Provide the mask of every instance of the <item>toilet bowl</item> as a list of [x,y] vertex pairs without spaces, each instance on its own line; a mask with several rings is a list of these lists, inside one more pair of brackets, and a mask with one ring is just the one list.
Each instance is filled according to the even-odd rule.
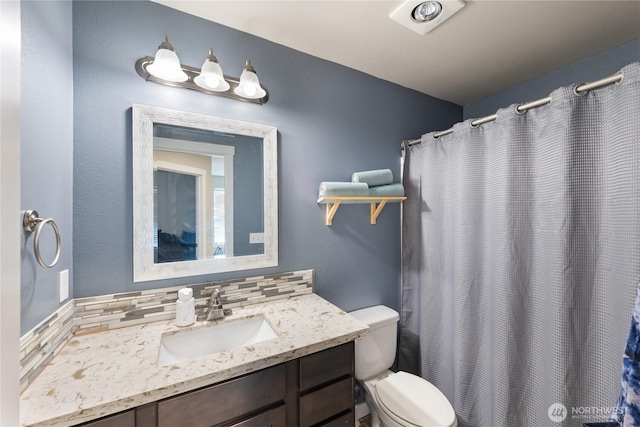
[[391,427],[457,427],[457,420],[453,408],[442,392],[423,378],[402,371],[395,373],[389,370],[395,358],[396,348],[398,313],[386,306],[376,306],[355,311],[350,314],[369,326],[369,334],[355,341],[355,377],[363,382],[366,401],[372,414],[372,426]]

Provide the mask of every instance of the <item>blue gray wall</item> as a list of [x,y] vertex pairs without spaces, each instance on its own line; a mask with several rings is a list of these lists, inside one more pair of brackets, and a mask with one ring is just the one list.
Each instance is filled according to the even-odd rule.
[[[399,181],[400,141],[418,136],[426,130],[447,127],[461,119],[463,108],[217,24],[149,2],[77,2],[73,2],[74,162],[73,192],[74,296],[79,297],[310,268],[316,269],[317,293],[346,310],[382,303],[399,308],[400,244],[399,204],[385,207],[375,226],[370,225],[368,205],[342,206],[332,227],[324,226],[325,207],[316,205],[319,182],[326,180],[349,180],[353,171],[389,167]],[[279,134],[279,266],[267,269],[144,283],[132,283],[132,211],[131,104],[146,104],[277,126]],[[144,82],[133,69],[137,58],[153,54],[167,33],[183,63],[199,67],[212,46],[226,74],[238,77],[246,59],[250,58],[270,96],[269,103],[260,106]],[[29,320],[45,317],[52,310],[48,307],[25,314]]]
[[[53,218],[61,231],[62,251],[58,264],[53,269],[44,269],[37,264],[33,251],[33,233],[23,233],[21,259],[21,293],[22,333],[29,330],[59,307],[59,272],[68,269],[71,283],[73,278],[72,264],[73,225],[72,221],[73,173],[73,85],[72,36],[72,2],[52,2],[21,2],[22,43],[21,90],[21,210],[36,209],[42,218]],[[51,227],[47,225],[43,230],[40,241],[45,262],[51,263],[55,252],[55,240]]]
[[493,114],[499,109],[513,105],[532,101],[549,96],[552,91],[560,87],[587,82],[592,82],[616,73],[627,64],[640,60],[640,38],[622,45],[540,77],[529,81],[470,104],[464,107],[464,119],[478,118]]

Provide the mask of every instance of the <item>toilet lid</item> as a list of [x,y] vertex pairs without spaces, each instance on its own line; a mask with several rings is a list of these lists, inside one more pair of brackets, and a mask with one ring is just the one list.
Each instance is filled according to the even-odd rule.
[[414,425],[426,427],[448,427],[454,424],[455,418],[455,413],[449,402],[442,392],[429,382],[417,376],[404,372],[398,372],[377,383],[376,388],[376,393],[379,402],[389,413]]

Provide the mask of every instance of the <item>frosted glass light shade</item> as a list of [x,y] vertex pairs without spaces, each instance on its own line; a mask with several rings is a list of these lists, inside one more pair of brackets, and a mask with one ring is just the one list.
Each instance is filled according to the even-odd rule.
[[147,71],[153,76],[163,80],[174,82],[183,82],[188,80],[188,75],[183,71],[177,55],[173,47],[168,41],[168,36],[164,42],[160,45],[153,62],[147,66]]
[[258,99],[263,97],[266,95],[266,91],[261,87],[255,70],[248,59],[240,77],[239,85],[234,90],[235,94],[242,97],[252,99]]
[[220,65],[217,59],[213,54],[212,49],[209,49],[209,54],[202,66],[200,74],[194,78],[194,83],[204,89],[217,92],[222,92],[226,91],[231,87],[225,79]]

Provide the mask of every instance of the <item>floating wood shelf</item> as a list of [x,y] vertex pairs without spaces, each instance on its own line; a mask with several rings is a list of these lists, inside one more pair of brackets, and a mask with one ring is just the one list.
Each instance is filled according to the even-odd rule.
[[326,204],[326,225],[331,225],[338,208],[342,203],[357,204],[370,204],[370,216],[371,224],[375,224],[378,216],[387,202],[400,202],[406,200],[406,197],[402,196],[390,197],[366,197],[362,196],[356,197],[340,196],[342,197],[322,197],[318,199],[317,204]]

